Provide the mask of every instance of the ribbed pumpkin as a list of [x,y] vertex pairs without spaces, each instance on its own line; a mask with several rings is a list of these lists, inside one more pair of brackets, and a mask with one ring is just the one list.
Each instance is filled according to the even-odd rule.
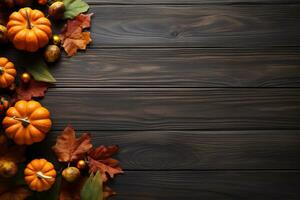
[[36,101],[27,101],[21,100],[16,103],[14,107],[10,107],[7,111],[6,116],[2,123],[6,133],[10,138],[14,140],[14,142],[20,145],[27,144],[25,145],[30,145],[36,142],[40,142],[44,139],[51,128],[52,123],[50,119],[50,115],[49,111]]
[[54,168],[53,164],[49,162],[45,159],[35,159],[30,162],[27,166],[24,171],[24,177],[25,181],[31,190],[38,191],[40,192],[43,191],[49,190],[55,182],[56,176],[56,171]]
[[8,60],[7,58],[1,57],[0,60],[0,88],[6,88],[8,87],[14,82],[16,74],[16,71],[13,63]]
[[52,34],[51,26],[51,22],[47,19],[41,11],[37,10],[33,10],[28,7],[20,9],[18,12],[14,12],[10,15],[7,27],[8,32],[7,33],[8,38],[12,41],[15,47],[20,50],[25,50],[30,52],[34,52],[48,44],[50,38]]

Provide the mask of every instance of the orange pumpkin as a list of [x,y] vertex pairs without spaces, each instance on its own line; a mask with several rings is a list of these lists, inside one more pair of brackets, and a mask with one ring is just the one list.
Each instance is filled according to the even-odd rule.
[[13,63],[8,60],[7,58],[1,57],[0,60],[0,88],[6,88],[8,87],[14,82],[16,74],[16,71]]
[[49,111],[45,108],[41,106],[41,104],[36,101],[27,101],[21,100],[16,103],[14,107],[10,107],[7,111],[6,116],[2,123],[6,133],[10,138],[14,140],[14,142],[20,145],[27,144],[25,145],[30,145],[36,142],[40,142],[44,139],[51,128],[52,123],[50,119],[50,115]]
[[40,192],[43,191],[49,190],[55,182],[56,176],[56,171],[54,168],[53,164],[44,159],[35,159],[30,162],[27,166],[24,171],[24,177],[25,181],[31,190],[38,191]]
[[51,22],[47,19],[41,11],[37,10],[33,10],[28,7],[20,9],[18,12],[14,12],[10,15],[7,27],[7,34],[8,38],[12,41],[15,47],[20,50],[25,50],[30,52],[34,52],[43,47],[47,45],[52,34],[51,26]]

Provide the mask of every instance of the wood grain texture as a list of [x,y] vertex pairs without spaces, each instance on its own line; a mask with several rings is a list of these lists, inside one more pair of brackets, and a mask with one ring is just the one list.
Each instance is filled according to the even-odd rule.
[[169,200],[180,200],[184,199],[193,200],[197,200],[201,199],[208,200],[235,200],[239,199],[248,200],[298,200],[300,196],[300,181],[300,171],[226,171],[219,172],[211,171],[198,172],[200,171],[190,171],[186,172],[176,171],[171,172],[167,171],[156,172],[134,171],[132,172],[126,172],[126,175],[117,177],[116,183],[113,187],[119,193],[113,200],[156,200],[160,199]]
[[300,89],[222,89],[173,89],[169,88],[163,89],[96,89],[88,88],[76,89],[64,88],[59,89],[57,88],[49,91],[46,98],[41,102],[51,110],[55,127],[61,130],[66,124],[71,123],[77,128],[87,130],[129,130],[184,130],[207,129],[212,130],[225,129],[236,130],[283,129],[300,129]]
[[179,5],[186,4],[184,5],[197,4],[231,4],[229,5],[236,4],[298,4],[300,0],[87,0],[86,2],[90,4],[111,4],[109,5],[116,4],[145,4],[151,5],[156,4],[170,4],[174,5],[179,4]]
[[[55,87],[300,87],[300,51],[294,50],[285,51],[285,50],[276,51],[272,50],[246,50],[224,49],[120,49],[89,49],[87,53],[81,53],[71,59],[64,57],[52,70],[58,81]],[[85,63],[80,66],[76,63]]]
[[299,12],[300,6],[296,5],[290,6],[281,5],[255,6],[248,5],[242,6],[219,6],[209,5],[199,6],[195,5],[189,6],[168,6],[158,5],[154,6],[132,5],[103,5],[101,6],[93,6],[90,11],[95,13],[92,29],[93,33],[93,46],[96,47],[194,47],[257,47],[268,47],[299,46],[300,42],[300,26],[299,22],[300,16]]
[[[278,50],[228,49],[215,49],[161,48],[156,49],[138,48],[136,49],[89,49],[84,53],[80,53],[71,58],[65,56],[57,63],[50,67],[52,72],[57,80],[56,87],[129,87],[202,87],[300,87],[300,50],[290,50],[286,49]],[[25,64],[16,58],[16,51],[11,48],[4,50],[0,50],[0,55],[5,56],[14,62],[16,66],[22,66]]]
[[[94,145],[119,145],[121,150],[117,157],[121,161],[123,169],[130,170],[218,170],[247,169],[300,169],[300,163],[299,159],[300,149],[300,131],[288,131],[284,130],[280,131],[275,130],[271,131],[259,131],[256,130],[252,131],[107,131],[91,131]],[[34,157],[41,157],[44,155],[52,155],[51,146],[55,144],[56,138],[62,131],[52,131],[44,142],[34,146],[31,151]],[[78,135],[86,131],[77,131]]]

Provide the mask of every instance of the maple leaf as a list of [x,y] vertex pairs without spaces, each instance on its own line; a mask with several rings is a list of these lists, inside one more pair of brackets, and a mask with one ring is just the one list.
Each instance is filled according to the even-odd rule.
[[0,160],[11,161],[15,163],[18,163],[26,161],[25,154],[26,147],[24,146],[15,145],[9,146],[8,143],[6,136],[2,135],[0,135]]
[[118,160],[111,158],[111,156],[119,151],[119,147],[117,146],[110,146],[106,147],[102,145],[102,146],[99,147],[95,149],[92,149],[88,154],[90,173],[96,173],[98,170],[101,174],[101,175],[103,182],[105,182],[110,178],[114,178],[115,175],[123,173]]
[[26,83],[21,83],[16,89],[15,97],[15,101],[21,100],[25,100],[28,101],[35,97],[35,98],[40,97],[44,97],[45,93],[50,85],[49,83],[44,82],[40,82],[36,81],[33,79],[31,79],[29,83],[25,84]]
[[83,32],[83,30],[90,27],[91,25],[91,17],[94,13],[90,14],[81,14],[76,17],[72,20],[68,20],[67,24],[64,27],[61,32],[60,37],[62,41],[62,46],[65,50],[69,57],[75,55],[78,49],[85,50],[87,45],[92,41],[90,34],[90,32]]
[[52,148],[54,152],[55,152],[57,157],[60,162],[70,162],[78,160],[83,158],[84,156],[92,147],[90,134],[85,133],[80,136],[82,137],[76,138],[75,130],[70,126],[67,126],[64,130],[61,135],[57,137],[57,139],[56,143]]
[[31,192],[28,190],[20,186],[11,187],[7,187],[7,185],[3,183],[3,184],[0,185],[0,199],[3,200],[24,200],[31,195]]

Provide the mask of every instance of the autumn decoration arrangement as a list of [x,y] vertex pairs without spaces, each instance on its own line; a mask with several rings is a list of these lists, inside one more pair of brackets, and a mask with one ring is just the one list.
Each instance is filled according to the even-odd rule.
[[[89,5],[82,0],[0,0],[0,119],[2,125],[0,129],[0,200],[40,200],[105,200],[116,193],[110,188],[110,181],[117,175],[123,173],[118,160],[111,157],[119,151],[119,146],[103,146],[93,147],[91,134],[85,133],[78,135],[69,124],[56,139],[52,147],[45,140],[51,131],[52,123],[50,111],[39,102],[37,98],[42,98],[49,87],[57,81],[48,69],[59,60],[63,49],[69,58],[74,56],[78,50],[85,50],[92,41],[90,31],[92,13],[88,13]],[[43,140],[43,148],[49,149],[55,156],[48,158],[49,154],[33,158],[32,149],[36,150],[35,145],[39,145]]]

